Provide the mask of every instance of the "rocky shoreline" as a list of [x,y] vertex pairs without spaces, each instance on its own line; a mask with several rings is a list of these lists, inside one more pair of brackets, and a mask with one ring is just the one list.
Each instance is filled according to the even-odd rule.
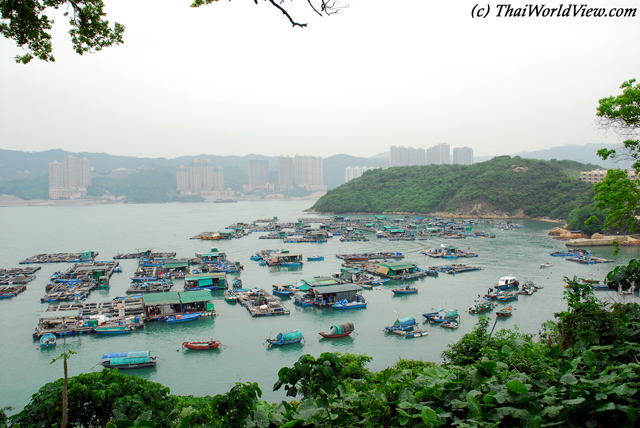
[[617,242],[621,246],[636,246],[640,245],[640,240],[637,235],[603,235],[598,233],[591,235],[580,233],[575,233],[563,228],[558,227],[551,230],[549,234],[554,239],[566,241],[566,246],[578,248],[579,247],[604,246],[614,246],[613,241]]

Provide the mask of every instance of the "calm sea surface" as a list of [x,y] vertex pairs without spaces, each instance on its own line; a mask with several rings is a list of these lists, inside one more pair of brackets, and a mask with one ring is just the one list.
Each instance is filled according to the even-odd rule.
[[[323,352],[345,352],[366,354],[374,358],[369,368],[382,369],[402,358],[441,361],[440,352],[473,328],[477,316],[468,314],[467,308],[502,276],[513,273],[520,281],[531,280],[546,287],[531,296],[522,296],[512,304],[516,309],[512,317],[498,322],[503,327],[518,326],[521,331],[536,334],[542,323],[567,306],[563,299],[563,277],[577,275],[601,280],[610,269],[638,256],[638,248],[623,248],[613,264],[583,265],[548,256],[550,252],[565,249],[564,243],[552,239],[546,234],[555,224],[525,220],[523,229],[504,231],[495,229],[496,239],[400,241],[373,238],[367,242],[341,242],[337,236],[324,244],[284,244],[278,240],[259,240],[260,232],[240,239],[221,241],[189,240],[200,232],[221,230],[232,224],[276,217],[284,222],[316,216],[302,212],[313,203],[309,201],[260,201],[223,204],[212,203],[51,207],[0,207],[1,241],[0,268],[20,267],[19,261],[39,253],[99,251],[98,260],[110,260],[118,253],[132,252],[140,248],[177,252],[177,257],[192,257],[215,246],[246,267],[240,276],[246,287],[259,287],[270,291],[273,284],[294,283],[301,279],[338,272],[341,265],[337,253],[399,251],[422,267],[446,264],[420,254],[421,250],[452,244],[479,253],[476,259],[461,259],[457,262],[481,266],[481,271],[418,280],[419,295],[395,297],[390,286],[362,291],[369,304],[367,309],[343,311],[297,307],[289,300],[285,304],[291,311],[291,315],[253,318],[243,306],[226,304],[221,291],[213,292],[218,316],[180,325],[152,324],[130,335],[112,337],[85,335],[59,338],[57,348],[40,350],[31,336],[46,305],[39,302],[51,273],[68,268],[68,264],[44,264],[25,292],[11,299],[0,300],[0,407],[13,406],[19,411],[42,385],[63,376],[62,362],[51,364],[52,359],[68,348],[78,353],[69,360],[70,375],[101,370],[97,365],[103,352],[149,350],[160,358],[157,368],[136,370],[132,373],[170,387],[173,394],[201,396],[227,392],[235,382],[259,382],[265,400],[275,402],[285,398],[283,391],[271,392],[279,368],[292,364],[305,352],[317,356]],[[393,323],[398,316],[413,316],[422,323],[422,314],[433,307],[458,308],[461,314],[461,326],[457,331],[424,324],[429,333],[427,337],[407,339],[382,332],[383,327]],[[305,263],[302,268],[293,270],[262,267],[248,258],[257,251],[270,248],[287,249],[307,256],[324,255],[325,261]],[[122,260],[123,273],[113,275],[109,290],[93,292],[87,301],[102,301],[125,295],[138,260]],[[303,344],[268,349],[264,341],[280,332],[300,328],[306,338]],[[356,336],[333,340],[321,339],[317,333],[345,320],[354,322]],[[221,339],[222,347],[213,352],[181,351],[183,340],[205,340],[210,338]],[[611,248],[595,248],[594,255],[611,258]],[[539,264],[548,261],[555,263],[551,269],[540,269]],[[473,228],[491,230],[491,225],[483,224]],[[600,296],[614,298],[610,292],[598,292]],[[180,290],[183,284],[177,280],[175,288]]]

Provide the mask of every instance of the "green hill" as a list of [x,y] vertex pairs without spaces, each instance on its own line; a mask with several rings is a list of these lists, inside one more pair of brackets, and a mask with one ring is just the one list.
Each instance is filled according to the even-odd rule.
[[590,170],[596,167],[571,161],[543,161],[516,157],[502,156],[489,161],[468,166],[458,165],[437,165],[402,167],[369,171],[362,176],[330,191],[313,205],[312,210],[319,212],[345,213],[349,212],[370,213],[395,212],[400,213],[464,213],[470,215],[523,215],[533,217],[567,218],[569,211],[591,204],[593,197],[593,186],[579,180],[579,171]]

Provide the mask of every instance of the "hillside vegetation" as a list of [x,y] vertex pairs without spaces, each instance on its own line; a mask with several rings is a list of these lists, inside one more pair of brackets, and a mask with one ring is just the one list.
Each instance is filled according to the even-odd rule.
[[570,161],[543,161],[516,157],[502,156],[489,161],[468,166],[456,165],[439,165],[396,167],[385,170],[368,171],[361,177],[330,191],[312,206],[313,211],[341,213],[353,212],[368,213],[394,212],[411,213],[432,213],[441,212],[477,215],[505,214],[538,217],[567,218],[571,210],[591,204],[593,199],[593,186],[578,180],[580,170],[590,170],[593,166]]

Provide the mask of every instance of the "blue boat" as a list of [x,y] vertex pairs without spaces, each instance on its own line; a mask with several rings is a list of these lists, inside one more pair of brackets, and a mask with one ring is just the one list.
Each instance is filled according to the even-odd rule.
[[295,287],[292,285],[273,285],[272,293],[275,295],[282,297],[289,297],[296,291],[297,291]]
[[106,368],[131,369],[149,367],[154,367],[157,363],[157,357],[150,356],[150,351],[137,351],[135,352],[109,353],[102,355],[102,360],[99,364]]
[[181,314],[167,317],[166,322],[169,323],[174,323],[192,321],[200,317],[202,313],[198,312],[197,313],[193,313]]
[[40,347],[42,348],[55,347],[56,345],[56,340],[57,340],[55,335],[51,333],[47,333],[40,338]]
[[94,331],[99,334],[109,335],[124,334],[129,334],[132,330],[130,326],[122,325],[116,325],[114,326],[104,326],[94,327]]
[[384,327],[384,331],[388,332],[403,331],[408,331],[412,330],[417,327],[417,322],[414,317],[407,317],[396,320],[393,325],[388,326]]
[[301,342],[303,338],[302,332],[298,329],[299,330],[295,330],[278,334],[275,339],[265,339],[269,344],[269,348],[273,345],[279,346],[293,344]]
[[409,285],[405,285],[398,288],[392,289],[392,292],[396,295],[407,294],[411,294],[418,293],[418,289]]
[[307,261],[322,261],[324,260],[324,256],[309,256],[311,257],[307,257]]
[[346,299],[342,299],[331,306],[335,309],[341,309],[339,310],[349,309],[366,308],[367,304],[361,296],[358,296],[359,300],[348,302]]
[[434,308],[432,312],[428,312],[423,314],[423,318],[430,323],[438,323],[453,320],[459,319],[459,315],[457,309],[452,309]]

